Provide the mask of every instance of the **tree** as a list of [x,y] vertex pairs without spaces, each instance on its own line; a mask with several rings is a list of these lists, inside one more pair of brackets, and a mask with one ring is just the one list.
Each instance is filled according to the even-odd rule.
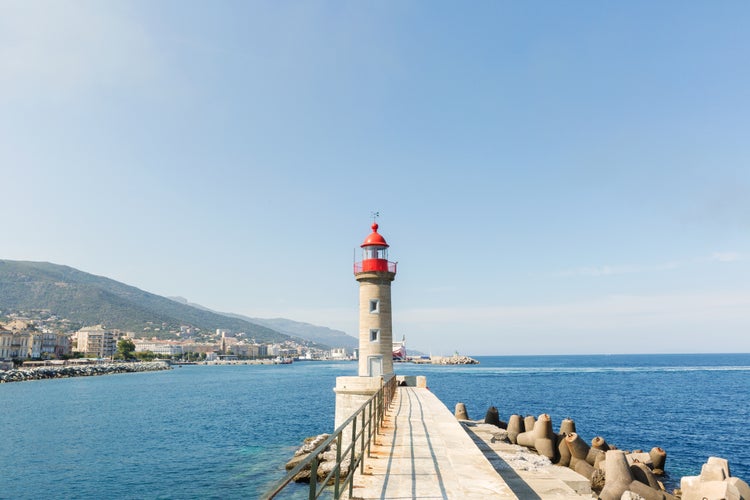
[[131,339],[127,338],[123,338],[117,342],[117,353],[114,358],[127,360],[132,358],[135,350],[135,345]]

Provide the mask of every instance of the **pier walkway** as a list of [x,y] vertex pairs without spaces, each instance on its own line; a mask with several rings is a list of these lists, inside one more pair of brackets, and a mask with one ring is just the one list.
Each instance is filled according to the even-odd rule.
[[513,445],[495,443],[482,424],[467,427],[468,432],[438,398],[425,388],[399,387],[391,409],[387,414],[385,424],[371,450],[371,456],[366,458],[364,474],[355,473],[353,499],[537,499],[545,498],[566,499],[591,498],[588,481],[567,468],[549,466],[527,470],[513,462],[523,463],[528,460],[515,461],[504,457],[519,453]]

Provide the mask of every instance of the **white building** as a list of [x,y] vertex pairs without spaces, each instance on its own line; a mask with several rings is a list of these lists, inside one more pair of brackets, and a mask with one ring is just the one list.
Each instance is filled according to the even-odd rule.
[[117,341],[122,337],[121,333],[114,330],[105,329],[101,324],[93,327],[85,327],[73,334],[74,345],[73,351],[83,353],[87,356],[93,357],[104,358],[113,356],[116,352],[117,348]]
[[174,342],[137,339],[133,340],[135,347],[135,352],[151,352],[158,355],[163,355],[170,356],[183,354],[183,345]]
[[346,348],[340,347],[338,348],[332,348],[330,352],[330,355],[331,359],[335,360],[339,360],[348,359],[347,351]]

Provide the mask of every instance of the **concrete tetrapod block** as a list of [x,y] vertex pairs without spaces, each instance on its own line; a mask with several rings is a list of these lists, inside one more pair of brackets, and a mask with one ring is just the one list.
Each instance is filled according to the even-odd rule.
[[727,479],[728,483],[736,488],[740,494],[743,500],[750,500],[750,485],[741,479],[737,477],[731,477]]
[[595,472],[594,467],[584,460],[578,460],[574,468],[575,472],[585,477],[586,477],[590,482]]
[[517,414],[512,414],[509,419],[507,428],[509,441],[513,444],[517,444],[517,437],[520,433],[524,432],[524,425],[523,418]]
[[636,463],[643,463],[650,466],[652,463],[651,458],[649,453],[639,452],[632,452],[630,453],[626,453],[626,458],[629,465]]
[[560,427],[559,432],[560,433],[568,434],[576,432],[576,428],[575,423],[571,418],[567,418],[562,420]]
[[628,490],[634,492],[641,498],[645,500],[664,500],[664,493],[659,489],[654,489],[643,483],[637,480],[635,480],[629,485]]
[[569,449],[571,456],[569,466],[574,470],[577,461],[581,460],[585,461],[590,448],[587,443],[575,433],[571,433],[565,438],[565,442]]
[[606,459],[606,452],[597,455],[594,464],[594,468],[596,469],[600,469],[604,470]]
[[[534,441],[539,438],[552,438],[553,434],[551,420],[549,414],[542,414],[535,422],[532,429],[528,429],[524,432],[518,435],[517,440],[518,444],[524,446],[532,448],[534,447]],[[526,420],[530,419],[526,416]]]
[[494,425],[498,427],[501,427],[497,408],[493,406],[490,406],[487,411],[485,416],[484,423]]
[[664,475],[665,465],[667,455],[665,450],[659,447],[654,447],[649,453],[651,460],[654,474],[659,475]]
[[571,455],[570,450],[567,445],[565,441],[567,434],[565,433],[559,433],[557,436],[558,459],[557,464],[564,467],[568,467],[570,464]]
[[529,432],[533,430],[536,420],[534,416],[532,415],[527,415],[524,419],[524,432]]
[[700,500],[711,499],[734,500],[742,500],[741,494],[735,486],[727,481],[700,481],[699,476],[692,476],[685,481],[686,477],[683,477],[681,482],[682,500]]
[[460,402],[456,404],[454,414],[457,420],[469,420],[468,414],[464,403]]
[[724,481],[728,477],[725,470],[721,465],[717,464],[705,463],[707,464],[703,464],[700,475],[700,479],[705,482],[712,481]]
[[[731,475],[728,460],[718,457],[709,457],[706,463],[708,465],[712,468],[720,468],[723,473],[725,478],[731,477]],[[702,480],[704,476],[701,474]]]
[[[590,465],[594,466],[599,456],[605,455],[606,451],[596,448],[590,448],[585,459]],[[599,460],[603,460],[600,457]]]
[[631,474],[635,480],[647,485],[651,488],[658,490],[662,490],[657,479],[651,470],[648,466],[642,463],[635,463],[630,466]]
[[628,490],[630,485],[633,481],[633,479],[624,451],[618,450],[610,450],[606,452],[605,469],[605,485],[600,495],[601,500],[619,500],[623,493]]
[[557,459],[556,436],[553,435],[552,438],[539,438],[535,439],[533,448],[536,450],[539,455],[547,457],[550,461],[554,463]]
[[593,438],[591,446],[591,448],[601,450],[607,452],[610,448],[609,446],[603,437],[598,436],[594,438]]

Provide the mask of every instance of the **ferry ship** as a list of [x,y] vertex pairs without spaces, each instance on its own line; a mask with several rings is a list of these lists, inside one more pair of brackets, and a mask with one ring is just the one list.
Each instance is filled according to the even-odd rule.
[[392,345],[392,349],[393,361],[400,361],[402,362],[407,361],[407,356],[405,344],[405,336],[402,336],[402,341],[394,341]]

